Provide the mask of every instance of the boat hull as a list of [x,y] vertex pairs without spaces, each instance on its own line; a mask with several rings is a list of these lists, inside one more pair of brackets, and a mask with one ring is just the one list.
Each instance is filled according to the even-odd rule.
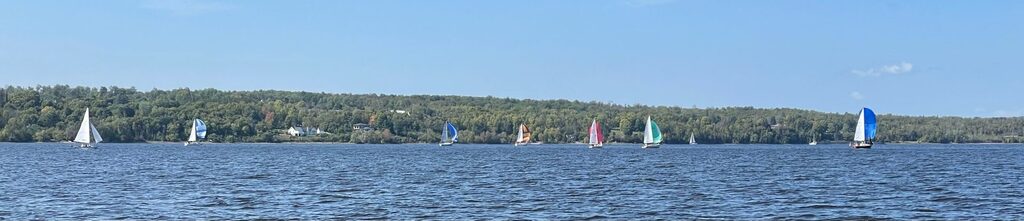
[[851,147],[857,149],[867,149],[872,147],[873,145],[873,143],[869,142],[854,142],[850,144]]
[[603,144],[592,144],[588,146],[590,147],[588,148],[603,148]]
[[660,144],[645,144],[641,147],[644,148],[660,148]]
[[443,147],[447,146],[451,146],[454,144],[452,143],[439,143],[439,146]]
[[518,143],[514,143],[514,146],[526,146],[530,144],[528,143],[520,143],[516,142]]

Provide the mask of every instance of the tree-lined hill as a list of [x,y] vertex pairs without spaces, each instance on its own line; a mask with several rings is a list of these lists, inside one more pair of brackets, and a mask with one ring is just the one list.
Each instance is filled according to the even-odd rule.
[[[746,107],[701,109],[673,107],[629,106],[602,103],[559,100],[526,100],[490,97],[365,95],[272,91],[223,91],[212,89],[194,90],[186,89],[139,91],[133,88],[105,87],[96,88],[59,86],[9,87],[0,89],[0,141],[21,142],[71,140],[78,127],[85,108],[90,108],[94,123],[107,142],[181,141],[187,138],[191,119],[198,117],[209,123],[209,140],[216,142],[273,142],[306,141],[378,143],[438,142],[443,121],[450,120],[460,129],[460,141],[464,143],[511,143],[518,123],[525,123],[533,129],[535,139],[549,143],[585,142],[586,129],[593,118],[600,121],[609,142],[640,142],[645,118],[650,114],[660,124],[667,143],[685,143],[692,132],[700,143],[806,143],[813,139],[825,142],[851,140],[856,121],[855,113],[827,113],[794,109],[762,109]],[[1021,142],[1024,134],[1024,117],[1000,118],[922,117],[879,115],[879,140],[889,142]],[[292,126],[317,127],[331,134],[295,138],[283,135],[285,130]],[[371,124],[372,131],[354,130],[352,126],[359,123]]]

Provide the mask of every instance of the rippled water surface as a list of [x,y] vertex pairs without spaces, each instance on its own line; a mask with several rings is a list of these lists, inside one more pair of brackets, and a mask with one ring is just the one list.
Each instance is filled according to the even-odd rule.
[[636,145],[611,146],[604,149],[588,149],[580,145],[544,145],[515,148],[510,145],[458,145],[445,149],[434,145],[212,144],[196,147],[182,147],[178,144],[105,144],[98,149],[87,150],[72,148],[65,144],[0,144],[0,219],[241,219],[264,218],[445,219],[514,218],[537,219],[620,219],[665,218],[755,219],[772,218],[807,219],[848,218],[947,219],[1024,219],[1024,145],[885,145],[867,150],[854,150],[842,145],[726,145],[666,146],[660,149],[641,149]]

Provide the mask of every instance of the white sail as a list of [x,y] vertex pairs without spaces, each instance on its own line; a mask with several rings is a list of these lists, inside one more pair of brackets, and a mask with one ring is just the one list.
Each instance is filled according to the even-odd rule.
[[646,144],[655,143],[651,125],[651,118],[649,115],[648,118],[646,122],[644,134],[644,141],[642,141]]
[[697,144],[697,142],[696,142],[694,134],[691,134],[690,141],[689,139],[689,144]]
[[197,140],[197,130],[196,126],[197,122],[197,119],[193,121],[193,124],[191,128],[189,137],[187,141],[192,142],[196,142]]
[[83,120],[76,136],[73,142],[82,143],[90,143],[91,139],[92,131],[93,131],[89,116],[89,109],[87,108],[84,115]]
[[448,127],[448,123],[446,122],[443,129],[442,130],[442,138],[441,143],[445,143],[448,141],[449,137]]
[[594,145],[599,144],[599,141],[597,129],[597,123],[595,118],[589,130],[589,144]]
[[98,143],[104,140],[102,138],[100,135],[97,130],[94,126],[90,124],[91,132],[93,137],[92,138],[94,139],[94,143]]
[[519,128],[517,137],[516,142],[524,142],[524,136],[522,126],[519,127]]
[[862,142],[866,140],[865,137],[865,121],[864,110],[862,109],[860,113],[860,114],[856,128],[854,139],[854,141]]

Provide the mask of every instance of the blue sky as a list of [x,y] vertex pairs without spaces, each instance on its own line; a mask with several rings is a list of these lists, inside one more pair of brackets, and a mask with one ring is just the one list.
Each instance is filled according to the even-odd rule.
[[1024,116],[1024,1],[765,1],[615,0],[557,1],[237,1],[208,0],[62,1],[41,0],[0,2],[0,84],[23,86],[59,84],[171,89],[185,87],[236,90],[267,89],[347,93],[430,94],[597,101],[631,104],[713,107],[739,106],[800,108],[831,112],[854,112],[866,105],[879,112],[905,115]]

